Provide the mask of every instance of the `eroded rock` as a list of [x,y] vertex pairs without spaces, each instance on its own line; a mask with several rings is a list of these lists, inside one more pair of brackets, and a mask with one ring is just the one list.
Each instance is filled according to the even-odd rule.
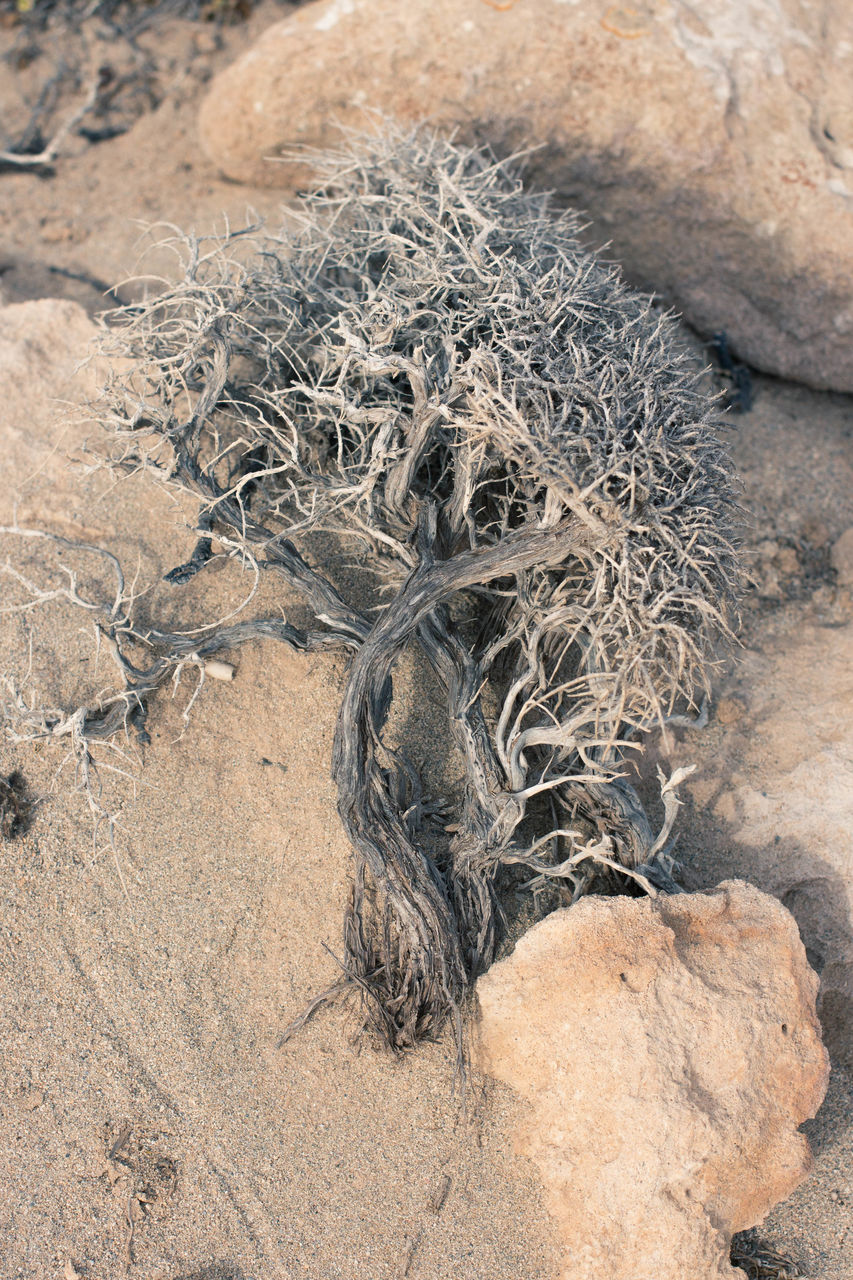
[[[98,330],[80,305],[67,299],[47,298],[0,306],[0,456],[3,466],[3,483],[0,487],[0,528],[13,525],[44,530],[80,542],[107,546],[135,559],[145,546],[149,557],[158,534],[179,526],[175,503],[141,474],[125,477],[119,486],[97,467],[98,454],[109,455],[112,435],[93,421],[84,407],[96,400],[110,368],[96,353]],[[18,568],[29,541],[13,538],[2,550]],[[133,514],[133,498],[143,494],[138,514]]]
[[829,1068],[815,1012],[817,977],[809,967],[793,916],[774,899],[742,881],[727,881],[714,891],[648,900],[591,898],[549,916],[523,936],[511,955],[479,980],[481,1064],[488,1072],[513,1087],[531,1104],[520,1143],[540,1168],[550,1209],[565,1240],[564,1280],[642,1280],[677,1275],[680,1280],[730,1280],[740,1274],[728,1263],[731,1234],[756,1224],[803,1180],[811,1163],[808,1143],[796,1127],[816,1113],[826,1090]]
[[96,372],[84,361],[92,353],[96,330],[81,306],[71,300],[43,299],[0,307],[0,438],[6,483],[0,492],[0,524],[12,523],[14,513],[21,524],[42,523],[61,513],[64,534],[69,523],[85,522],[83,510],[66,510],[65,498],[71,499],[65,451],[79,441],[70,424],[69,407],[95,395],[98,383]]
[[726,697],[740,699],[745,710],[740,722],[725,729],[726,736],[704,745],[699,734],[689,747],[700,768],[687,785],[699,807],[707,807],[725,829],[711,858],[715,876],[747,874],[786,905],[796,919],[810,959],[821,979],[818,1007],[826,1043],[835,1064],[853,1068],[853,849],[849,835],[853,829],[853,625],[840,619],[827,626],[796,616],[774,629],[768,620],[746,648],[724,690]]
[[612,241],[612,252],[636,282],[662,293],[707,335],[724,329],[732,350],[753,366],[815,386],[853,391],[853,121],[848,87],[853,80],[853,10],[841,0],[706,0],[700,9],[681,0],[618,7],[593,0],[319,0],[267,30],[249,51],[216,78],[200,113],[201,138],[206,151],[228,176],[244,182],[291,185],[307,181],[310,166],[272,163],[286,147],[334,145],[338,123],[362,128],[370,124],[365,108],[458,130],[463,139],[492,142],[502,151],[541,145],[526,161],[528,178],[592,215],[595,242]]

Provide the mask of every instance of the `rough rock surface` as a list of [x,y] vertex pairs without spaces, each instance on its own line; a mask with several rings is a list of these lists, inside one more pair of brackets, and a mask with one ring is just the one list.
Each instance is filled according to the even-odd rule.
[[[186,519],[192,520],[190,502],[183,507],[140,474],[125,477],[118,486],[113,475],[97,466],[98,455],[109,453],[113,438],[89,418],[85,406],[96,400],[107,375],[105,363],[96,355],[98,330],[79,303],[65,299],[39,299],[0,307],[0,451],[4,482],[0,489],[0,525],[45,530],[73,541],[110,548],[124,558],[126,564],[160,564],[161,542],[184,534]],[[41,576],[27,561],[36,544],[32,538],[9,537],[0,556],[22,571]],[[5,576],[0,576],[0,598],[8,588]],[[54,586],[64,585],[65,578],[60,570]]]
[[[57,532],[87,539],[83,502],[72,500],[73,480],[65,464],[65,450],[79,443],[78,436],[70,429],[68,407],[95,395],[98,381],[94,368],[84,362],[93,349],[96,329],[81,306],[70,300],[46,299],[0,306],[0,422],[4,471],[8,482],[0,495],[0,525],[11,521],[15,510],[20,524],[39,524],[52,518]],[[45,491],[47,480],[51,487],[49,495]]]
[[719,737],[705,744],[690,742],[690,755],[701,765],[691,786],[695,803],[726,826],[713,862],[718,874],[747,874],[786,905],[796,918],[811,961],[821,978],[818,1009],[833,1062],[853,1068],[853,849],[850,834],[853,829],[853,625],[836,622],[816,626],[797,619],[794,633],[783,626],[776,635],[768,627],[741,656],[734,675],[723,688],[720,703],[738,705],[739,713]]
[[524,935],[509,958],[493,967],[477,984],[481,1008],[481,1060],[486,1070],[514,1088],[533,1105],[521,1143],[540,1168],[550,1208],[565,1239],[564,1280],[637,1280],[676,1275],[682,1280],[709,1280],[740,1275],[727,1260],[731,1234],[758,1223],[772,1205],[795,1189],[808,1171],[811,1153],[797,1126],[816,1112],[826,1091],[829,1068],[815,1013],[816,977],[808,965],[794,919],[777,901],[744,882],[730,881],[707,893],[645,900],[591,898],[552,914]]
[[407,120],[427,120],[506,150],[541,145],[526,162],[529,177],[590,214],[594,242],[612,241],[612,252],[636,282],[662,293],[703,333],[725,330],[733,350],[753,366],[815,386],[853,391],[853,111],[848,85],[853,81],[853,10],[842,0],[708,0],[700,7],[678,0],[623,6],[579,0],[320,0],[270,28],[247,53],[215,79],[200,114],[203,147],[228,176],[244,182],[286,184],[305,182],[306,166],[269,162],[288,147],[334,144],[337,122],[364,128],[367,107]]

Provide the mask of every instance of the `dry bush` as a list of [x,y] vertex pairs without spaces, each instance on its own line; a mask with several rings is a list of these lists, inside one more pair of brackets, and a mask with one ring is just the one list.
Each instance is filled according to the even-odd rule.
[[[545,197],[526,194],[511,166],[422,131],[388,130],[321,159],[323,182],[278,235],[256,230],[188,246],[184,277],[147,302],[109,315],[107,347],[133,362],[134,374],[117,376],[100,411],[119,439],[116,467],[146,467],[200,499],[199,544],[191,560],[169,576],[178,585],[206,565],[212,539],[261,573],[279,575],[302,595],[315,620],[304,630],[272,617],[212,626],[202,643],[138,625],[120,583],[101,624],[123,668],[125,687],[112,701],[86,709],[78,728],[82,743],[129,723],[142,729],[149,697],[179,667],[258,637],[272,636],[299,650],[342,649],[353,655],[338,722],[333,764],[342,818],[357,855],[340,987],[361,992],[366,1018],[397,1048],[436,1032],[495,954],[502,932],[501,884],[525,874],[529,889],[559,883],[573,900],[587,891],[673,891],[667,860],[677,778],[664,783],[667,819],[656,837],[626,774],[625,756],[650,728],[700,705],[713,646],[728,633],[738,578],[730,465],[715,432],[716,407],[679,343],[675,323],[579,245],[575,217],[552,212]],[[384,736],[398,657],[417,644],[446,692],[449,725],[468,774],[452,820],[436,832],[416,768]],[[320,530],[359,544],[388,595],[375,618],[357,609],[309,558],[305,540]]]

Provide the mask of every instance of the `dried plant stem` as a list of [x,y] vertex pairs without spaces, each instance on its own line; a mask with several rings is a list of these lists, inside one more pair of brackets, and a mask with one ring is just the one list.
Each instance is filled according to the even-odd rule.
[[34,170],[50,168],[59,156],[68,137],[77,126],[96,106],[99,94],[100,80],[97,72],[92,78],[82,102],[69,115],[40,152],[33,154],[4,150],[0,150],[0,166],[23,168]]

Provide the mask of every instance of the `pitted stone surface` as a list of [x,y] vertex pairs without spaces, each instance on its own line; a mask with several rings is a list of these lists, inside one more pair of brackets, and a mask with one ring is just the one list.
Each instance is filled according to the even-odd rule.
[[643,1280],[676,1274],[682,1280],[730,1280],[740,1274],[728,1263],[731,1235],[756,1224],[803,1180],[810,1166],[809,1147],[797,1126],[815,1114],[825,1094],[829,1068],[814,1007],[818,981],[808,964],[794,919],[780,903],[744,882],[728,881],[714,891],[648,900],[589,898],[545,918],[522,938],[509,958],[497,964],[479,980],[481,1065],[531,1104],[520,1143],[540,1169],[550,1209],[565,1240],[565,1280]]

